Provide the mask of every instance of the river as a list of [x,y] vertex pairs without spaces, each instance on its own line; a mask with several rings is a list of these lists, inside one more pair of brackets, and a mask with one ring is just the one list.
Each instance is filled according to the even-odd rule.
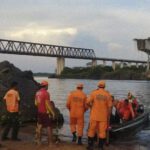
[[[69,122],[68,111],[65,106],[66,102],[67,96],[69,92],[75,89],[77,83],[83,83],[85,88],[84,87],[84,92],[88,95],[91,91],[97,88],[97,86],[98,80],[89,80],[81,79],[83,80],[77,79],[58,79],[38,78],[34,78],[39,82],[42,80],[47,80],[49,83],[49,91],[51,96],[51,100],[53,100],[58,108],[60,109],[63,114],[65,121],[65,122],[61,130],[60,129],[60,134],[66,135],[69,136],[71,135],[69,128]],[[127,97],[127,93],[130,91],[136,96],[139,102],[144,104],[146,108],[150,108],[150,90],[149,92],[150,86],[150,81],[142,81],[116,80],[106,80],[106,89],[110,92],[118,99],[122,99],[126,97]],[[143,130],[133,137],[127,140],[122,140],[116,142],[118,142],[126,144],[137,143],[143,145],[149,149],[150,145],[150,130]],[[85,117],[85,125],[84,136],[86,136],[87,132],[88,120],[89,116],[89,112],[86,112]]]

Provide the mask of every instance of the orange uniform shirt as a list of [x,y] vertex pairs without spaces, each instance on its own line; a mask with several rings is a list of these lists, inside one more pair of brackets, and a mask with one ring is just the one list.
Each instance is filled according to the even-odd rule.
[[99,121],[107,121],[108,117],[108,109],[112,107],[112,100],[111,96],[108,91],[105,90],[100,88],[101,89],[98,89],[92,92],[89,97],[87,101],[87,105],[88,104],[92,105],[91,110],[90,116],[90,120]]
[[87,98],[85,93],[81,90],[76,90],[72,92],[71,92],[69,96],[68,97],[66,107],[69,109],[70,113],[70,117],[72,117],[79,118],[84,117],[84,113],[86,110],[86,100]]
[[[130,115],[131,114],[131,116],[133,118],[135,117],[134,111],[133,111],[132,104],[130,103],[126,104],[124,100],[121,100],[118,102],[117,109],[121,116],[123,116],[124,115],[124,113],[128,111]],[[130,117],[130,116],[129,116]],[[130,119],[130,118],[129,119]]]
[[10,112],[18,112],[19,110],[19,103],[20,97],[18,91],[12,89],[10,90],[5,94],[4,99],[5,101],[6,99],[6,103],[7,111]]

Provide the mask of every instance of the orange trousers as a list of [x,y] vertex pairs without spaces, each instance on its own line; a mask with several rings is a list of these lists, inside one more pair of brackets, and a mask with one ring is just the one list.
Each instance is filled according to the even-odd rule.
[[76,118],[70,117],[70,128],[72,133],[77,131],[77,135],[80,136],[84,135],[83,134],[84,122],[84,118]]
[[103,139],[106,138],[107,123],[108,122],[104,122],[91,120],[90,123],[88,132],[88,136],[90,137],[94,137],[97,132],[98,129],[98,137]]

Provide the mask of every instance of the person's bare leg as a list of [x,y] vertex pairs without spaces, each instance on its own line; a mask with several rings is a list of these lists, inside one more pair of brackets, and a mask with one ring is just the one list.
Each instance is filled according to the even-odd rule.
[[52,127],[47,127],[48,139],[48,143],[49,145],[52,144]]
[[41,124],[37,124],[37,143],[40,144],[41,144],[41,138],[42,126]]

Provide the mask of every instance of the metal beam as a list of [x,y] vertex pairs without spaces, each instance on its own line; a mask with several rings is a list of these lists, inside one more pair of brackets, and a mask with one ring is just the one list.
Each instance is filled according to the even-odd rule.
[[26,55],[36,56],[53,57],[60,57],[76,59],[82,59],[95,60],[110,61],[121,62],[125,62],[130,63],[128,62],[137,63],[142,63],[144,64],[148,62],[144,61],[136,60],[120,59],[112,58],[96,57],[93,49],[89,49],[72,47],[64,46],[52,45],[37,43],[27,42],[10,40],[2,39],[0,39],[0,53],[7,54]]
[[53,57],[61,57],[68,58],[85,59],[93,59],[95,58],[95,54],[93,49],[78,48],[72,47],[62,46],[52,45],[36,43],[26,42],[18,41],[14,41],[10,40],[0,39],[0,53],[9,54],[26,55],[38,56]]

